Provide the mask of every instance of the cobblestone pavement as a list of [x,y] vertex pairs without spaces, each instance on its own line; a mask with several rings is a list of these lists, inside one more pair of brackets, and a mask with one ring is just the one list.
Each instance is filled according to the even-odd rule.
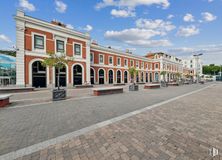
[[[1,155],[41,142],[69,133],[94,124],[100,122],[137,110],[148,106],[194,90],[199,89],[207,85],[189,85],[191,86],[171,87],[154,90],[142,90],[138,92],[129,92],[122,94],[112,95],[99,97],[95,97],[88,99],[83,99],[72,101],[65,101],[42,105],[19,108],[0,109],[0,155]],[[219,88],[221,88],[218,84]]]
[[[219,153],[222,157],[222,105],[221,101],[222,97],[222,85],[217,84],[200,92],[179,99],[174,101],[141,113],[101,128],[87,133],[59,144],[53,145],[45,149],[17,159],[18,160],[54,160],[52,159],[61,160],[136,160],[145,160],[152,159],[165,160],[169,159],[186,160],[190,159],[195,160],[201,159],[206,160],[211,160],[212,158],[208,156],[208,149],[213,146],[219,149]],[[220,158],[218,155],[215,160]]]

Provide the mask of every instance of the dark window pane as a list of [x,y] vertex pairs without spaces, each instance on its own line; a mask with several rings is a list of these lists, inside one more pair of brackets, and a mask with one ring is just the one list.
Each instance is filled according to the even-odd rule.
[[58,40],[56,41],[57,51],[58,52],[62,52],[63,54],[64,50],[64,41]]
[[81,45],[77,44],[74,45],[75,55],[81,55]]
[[44,37],[43,36],[35,35],[34,36],[34,48],[37,49],[44,49]]

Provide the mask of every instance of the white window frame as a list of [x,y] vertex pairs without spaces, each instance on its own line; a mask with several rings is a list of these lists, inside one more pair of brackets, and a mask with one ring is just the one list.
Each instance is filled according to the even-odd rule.
[[[32,51],[34,51],[40,53],[46,53],[46,35],[34,32],[32,32]],[[34,44],[34,37],[35,35],[39,36],[43,36],[44,38],[44,49],[35,49]]]
[[[73,42],[73,57],[75,57],[82,58],[82,54],[83,50],[82,47],[83,49],[82,44],[82,43]],[[75,52],[75,44],[80,45],[81,55],[76,55]]]
[[136,61],[136,68],[139,68],[139,61]]
[[[108,64],[112,66],[113,66],[114,60],[113,56],[109,56],[108,59]],[[112,58],[112,63],[110,63],[110,58]]]
[[[93,64],[94,64],[94,52],[90,52],[90,63]],[[91,53],[92,55],[92,62],[91,59]]]
[[159,64],[157,62],[155,65],[155,69],[159,69]]
[[[99,54],[99,64],[104,64],[104,56],[105,58],[104,54]],[[103,56],[103,62],[100,62],[100,56]]]
[[[121,66],[121,57],[117,57],[117,66]],[[120,64],[118,64],[118,59],[120,59]]]
[[144,69],[144,62],[141,62],[141,68]]
[[55,40],[55,47],[54,45],[55,49],[55,53],[59,53],[57,51],[57,40],[64,41],[64,53],[66,56],[66,43],[67,43],[65,38],[56,37]]
[[[124,59],[124,66],[127,67],[128,67],[128,59]],[[127,63],[125,65],[125,60]]]
[[[130,65],[130,67],[134,67],[134,63],[134,60],[130,60]],[[133,64],[132,66],[131,64]],[[132,63],[131,62],[133,62],[133,63]]]

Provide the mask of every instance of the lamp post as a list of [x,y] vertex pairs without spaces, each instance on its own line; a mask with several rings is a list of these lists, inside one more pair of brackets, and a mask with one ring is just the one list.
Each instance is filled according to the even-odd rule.
[[200,54],[196,54],[192,55],[196,58],[196,64],[197,62],[196,66],[195,70],[196,70],[197,79],[197,83],[199,83],[199,73],[200,75],[199,70],[199,57],[203,55],[203,53],[198,53]]

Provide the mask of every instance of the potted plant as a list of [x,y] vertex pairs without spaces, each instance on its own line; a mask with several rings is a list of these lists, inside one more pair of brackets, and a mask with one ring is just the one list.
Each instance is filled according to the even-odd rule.
[[139,89],[139,87],[136,83],[135,85],[134,78],[135,75],[138,76],[138,70],[135,69],[135,67],[131,67],[130,69],[129,67],[129,72],[131,80],[130,81],[131,84],[129,86],[129,91],[138,91]]
[[57,68],[58,69],[57,84],[57,88],[53,89],[52,91],[52,95],[53,101],[63,100],[66,99],[66,89],[61,89],[60,86],[60,71],[65,65],[63,64],[68,64],[69,61],[74,60],[70,57],[68,57],[63,53],[58,53],[54,54],[53,52],[49,52],[47,53],[48,57],[44,59],[42,63],[44,66],[53,67]]

